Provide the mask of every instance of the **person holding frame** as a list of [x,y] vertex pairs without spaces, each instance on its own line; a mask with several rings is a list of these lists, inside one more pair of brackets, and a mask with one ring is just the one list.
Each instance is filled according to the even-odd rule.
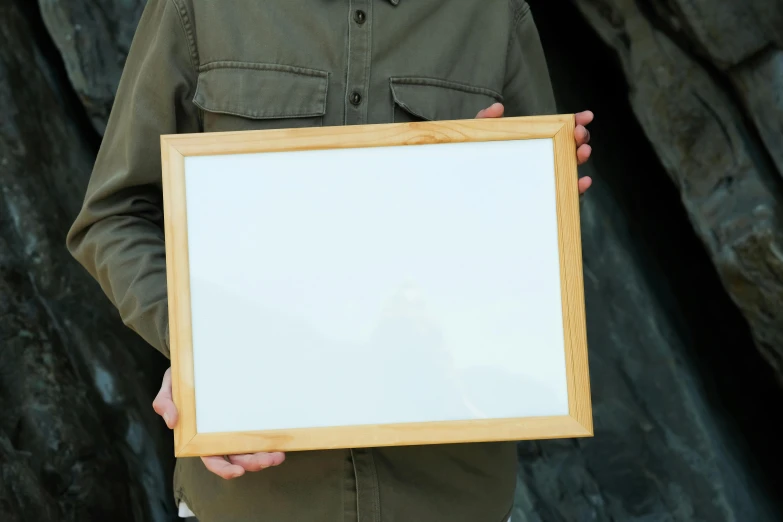
[[[126,324],[166,357],[170,357],[159,136],[166,134],[555,114],[556,107],[545,58],[530,7],[524,0],[285,0],[216,2],[207,0],[148,0],[131,47],[112,111],[81,210],[67,236],[67,249],[100,284]],[[516,482],[517,461],[515,443],[476,443],[221,456],[177,459],[174,480],[175,501],[183,515],[195,515],[203,522],[289,522],[504,521],[510,516]],[[577,162],[582,165],[591,156],[589,125],[594,115],[589,110],[575,115]],[[171,397],[171,378],[168,370],[153,406],[171,429],[177,424],[177,411]],[[575,180],[582,195],[592,182],[586,177]]]

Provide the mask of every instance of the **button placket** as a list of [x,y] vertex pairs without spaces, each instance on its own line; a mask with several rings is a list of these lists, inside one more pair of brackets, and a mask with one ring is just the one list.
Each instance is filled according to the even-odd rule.
[[363,124],[367,122],[367,100],[369,87],[370,67],[372,15],[372,2],[368,0],[349,0],[349,28],[347,58],[348,56],[345,98],[345,125]]
[[356,489],[358,517],[360,522],[381,522],[381,510],[379,494],[379,487],[373,453],[373,449],[368,448],[351,449],[351,455],[353,462],[356,479]]

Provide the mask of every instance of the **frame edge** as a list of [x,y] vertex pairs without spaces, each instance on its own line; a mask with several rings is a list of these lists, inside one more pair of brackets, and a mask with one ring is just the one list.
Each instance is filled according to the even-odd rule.
[[176,457],[189,457],[278,451],[289,452],[354,448],[411,446],[433,444],[451,444],[505,442],[516,442],[524,440],[542,440],[591,437],[593,432],[571,415],[506,419],[488,419],[379,425],[347,426],[198,434],[177,449]]
[[580,206],[577,182],[578,177],[575,138],[574,140],[575,118],[573,115],[553,136],[553,141],[555,160],[555,173],[561,279],[561,289],[569,410],[569,414],[592,436],[593,432],[592,407],[589,374],[586,322],[581,234]]
[[163,135],[169,145],[184,156],[193,156],[312,150],[320,150],[330,148],[357,148],[466,142],[471,141],[500,141],[515,139],[551,138],[569,120],[569,115],[555,114],[544,116],[529,116],[498,118],[451,120],[321,127],[290,128]]
[[[574,320],[566,324],[564,319],[569,410],[566,416],[530,419],[530,427],[544,421],[551,429],[545,434],[534,428],[516,428],[516,436],[510,438],[491,434],[481,440],[490,441],[542,440],[556,438],[593,437],[593,429],[587,355],[586,334],[574,339],[568,332],[585,332],[585,320],[578,191],[569,176],[576,171],[576,150],[573,134],[575,123],[573,113],[545,116],[491,119],[424,122],[409,124],[383,124],[384,130],[373,128],[377,136],[366,137],[367,126],[299,129],[281,129],[235,132],[161,135],[161,149],[163,173],[165,235],[175,241],[166,241],[167,279],[175,299],[168,298],[173,398],[184,420],[175,427],[174,453],[177,458],[262,451],[297,451],[316,449],[337,449],[345,446],[316,445],[306,443],[318,434],[351,428],[347,427],[304,429],[311,433],[304,437],[296,430],[284,430],[278,433],[262,432],[198,433],[196,427],[187,237],[177,237],[175,230],[187,231],[185,191],[185,157],[193,156],[326,148],[336,138],[348,142],[339,148],[358,148],[389,145],[415,145],[432,143],[546,138],[553,139],[563,311],[572,315]],[[358,447],[416,445],[415,441],[388,443],[374,439],[368,443],[352,445]],[[286,444],[268,445],[270,435],[275,440],[287,439]],[[417,431],[422,426],[409,423],[402,431]],[[444,444],[481,441],[480,440],[445,440]],[[505,426],[510,419],[496,419],[496,426]],[[533,129],[519,133],[519,127],[529,123]],[[492,134],[478,140],[474,133]],[[423,139],[415,138],[423,132],[431,134]],[[526,419],[514,419],[527,425]],[[516,133],[516,138],[509,138],[510,133]],[[465,424],[459,420],[454,427]]]
[[180,420],[174,428],[174,450],[176,456],[196,436],[196,423],[195,396],[193,368],[189,273],[184,157],[169,136],[161,136],[162,185],[163,193],[167,286],[169,332],[168,347],[170,352],[172,393],[172,399],[180,414]]

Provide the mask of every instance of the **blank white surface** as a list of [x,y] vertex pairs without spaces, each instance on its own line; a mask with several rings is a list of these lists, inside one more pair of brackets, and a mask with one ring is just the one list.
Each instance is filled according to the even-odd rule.
[[559,415],[568,414],[556,215],[553,140],[529,140],[192,157],[185,160],[197,429],[199,433],[331,426]]

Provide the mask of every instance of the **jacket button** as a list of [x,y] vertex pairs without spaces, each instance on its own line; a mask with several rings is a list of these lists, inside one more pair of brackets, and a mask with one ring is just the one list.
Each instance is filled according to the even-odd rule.
[[361,95],[357,92],[353,92],[350,96],[350,103],[354,105],[354,106],[358,106],[361,103],[362,99]]
[[354,14],[354,19],[356,23],[361,25],[361,24],[365,23],[366,19],[366,14],[365,12],[361,10],[357,10]]

